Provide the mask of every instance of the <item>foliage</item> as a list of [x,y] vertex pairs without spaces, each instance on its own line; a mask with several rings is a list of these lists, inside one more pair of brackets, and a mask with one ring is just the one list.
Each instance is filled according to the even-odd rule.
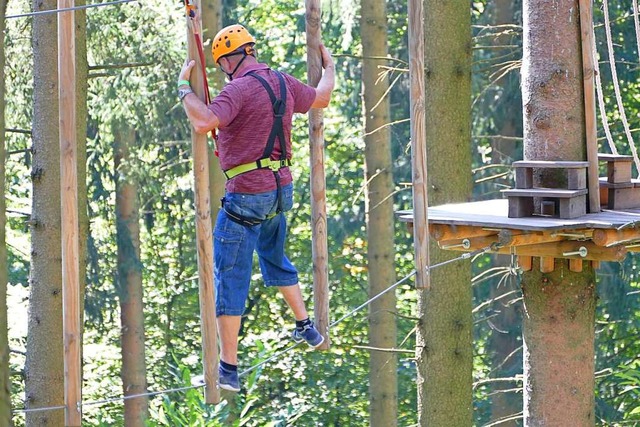
[[[190,386],[191,377],[202,371],[190,144],[188,123],[174,93],[175,81],[186,51],[181,4],[165,0],[139,2],[87,11],[90,74],[89,93],[88,176],[91,224],[84,346],[85,402],[120,396],[119,325],[116,253],[113,148],[116,130],[135,129],[137,148],[130,168],[139,181],[148,379],[150,392]],[[152,398],[150,426],[236,425],[241,426],[367,425],[368,415],[368,368],[366,308],[331,327],[332,350],[323,354],[296,348],[243,375],[243,391],[217,406],[205,405],[199,388]],[[366,235],[363,190],[363,135],[358,1],[323,1],[323,41],[335,55],[338,79],[332,107],[325,111],[325,122],[331,321],[340,319],[367,299]],[[471,10],[474,27],[473,132],[475,199],[494,198],[511,179],[504,164],[521,157],[521,104],[518,73],[522,34],[518,1],[514,5],[509,26],[495,26],[495,2],[473,1]],[[640,367],[637,335],[640,310],[638,259],[630,256],[622,265],[604,265],[599,272],[600,296],[597,336],[597,414],[601,424],[640,421]],[[495,361],[495,337],[505,331],[519,338],[518,322],[508,326],[507,309],[519,310],[517,273],[508,260],[482,256],[474,261],[474,380],[475,424],[491,423],[499,386],[486,380],[513,378],[507,387],[516,400],[520,398],[521,351],[516,348],[509,360]],[[305,80],[304,10],[301,2],[268,0],[224,1],[226,23],[242,21],[259,38],[259,59]],[[21,293],[28,286],[30,193],[30,142],[28,133],[7,133],[7,180],[9,267],[13,310],[25,314]],[[390,92],[396,209],[411,209],[409,139],[409,114],[407,15],[405,2],[388,2],[390,81],[397,81]],[[282,299],[255,275],[241,332],[240,370],[244,372],[288,346],[293,321]],[[303,290],[310,306],[312,276],[307,121],[301,116],[294,123],[296,194],[294,210],[289,214],[290,236],[288,252],[300,271]],[[4,43],[7,54],[7,127],[29,131],[32,115],[30,20],[8,20]],[[631,129],[640,128],[635,32],[627,5],[611,6],[618,71]],[[410,352],[399,356],[399,426],[416,424],[415,362]],[[410,282],[397,287],[398,348],[411,351],[415,347],[416,295]],[[601,25],[596,28],[609,119],[619,151],[629,151],[615,104]],[[413,270],[412,238],[403,223],[396,223],[397,277],[403,278]],[[86,425],[123,425],[122,403],[85,407]],[[22,356],[12,354],[14,407],[22,407]],[[11,348],[24,348],[24,332],[15,327],[11,331]],[[10,3],[10,13],[23,12],[24,5]],[[516,137],[500,145],[497,135]],[[601,11],[595,10],[598,23],[602,21]]]

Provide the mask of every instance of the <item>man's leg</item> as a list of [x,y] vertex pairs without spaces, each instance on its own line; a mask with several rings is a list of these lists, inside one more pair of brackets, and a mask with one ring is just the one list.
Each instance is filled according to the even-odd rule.
[[294,313],[294,316],[297,321],[305,320],[309,317],[304,302],[301,292],[299,284],[297,284],[290,286],[282,286],[278,287],[285,300]]
[[235,316],[224,315],[217,317],[218,331],[220,342],[220,351],[221,349],[220,359],[225,362],[232,365],[238,365],[237,353],[238,345],[238,337],[241,321],[241,316]]
[[293,311],[296,321],[296,326],[292,336],[295,342],[299,342],[306,341],[308,345],[315,348],[319,346],[324,342],[324,338],[316,328],[313,323],[309,318],[302,296],[299,284],[289,286],[282,286],[278,287],[288,305]]

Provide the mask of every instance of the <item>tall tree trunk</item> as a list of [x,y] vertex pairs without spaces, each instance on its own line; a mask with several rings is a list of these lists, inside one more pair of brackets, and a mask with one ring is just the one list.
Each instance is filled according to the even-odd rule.
[[[568,261],[556,259],[554,272],[541,274],[536,261],[533,271],[524,273],[522,283],[525,312],[523,328],[524,350],[524,419],[527,426],[566,425],[567,419],[575,426],[591,426],[595,425],[594,408],[594,342],[596,293],[595,288],[595,273],[591,264],[586,262],[582,273],[569,272]],[[577,0],[525,0],[523,7],[524,30],[522,83],[523,101],[525,160],[584,160],[586,156],[579,9]],[[535,176],[540,186],[558,186],[557,174],[540,174]]]
[[[125,396],[144,393],[147,391],[145,353],[145,337],[143,303],[142,268],[140,257],[140,234],[137,180],[131,160],[135,157],[129,152],[135,143],[135,131],[130,128],[119,128],[114,131],[115,142],[114,147],[114,155],[116,186],[116,208],[118,267],[117,285],[119,293],[121,316],[121,340],[122,362],[121,377]],[[144,427],[148,414],[148,397],[125,400],[125,426],[130,427]]]
[[[389,123],[389,99],[384,95],[389,85],[388,79],[377,80],[381,70],[378,66],[387,64],[383,58],[387,56],[387,21],[385,0],[363,0],[361,4],[361,31],[363,54],[363,100],[365,123],[365,202],[368,243],[368,263],[369,296],[376,295],[395,282],[393,199],[393,184],[392,161],[389,128],[376,130]],[[397,356],[393,353],[373,350],[370,355],[369,385],[370,401],[370,426],[397,426]],[[396,296],[390,292],[370,304],[369,323],[369,341],[373,348],[394,348],[397,342],[396,312]]]
[[[5,77],[4,68],[5,58],[4,43],[0,50],[0,95],[2,99],[0,103],[0,426],[12,426],[11,401],[11,386],[9,374],[9,358],[10,354],[8,342],[7,294],[8,271],[6,245],[6,225],[5,176]],[[7,0],[0,0],[0,34],[4,34]]]
[[[33,17],[32,44],[34,59],[34,105],[32,129],[33,154],[32,173],[31,261],[28,330],[25,369],[25,404],[27,408],[34,408],[64,405],[63,369],[61,239],[60,164],[58,110],[57,44],[51,36],[57,34],[57,17],[54,13]],[[64,426],[64,411],[60,410],[26,413],[26,427]],[[56,0],[33,1],[33,11],[57,8]]]
[[[435,205],[450,202],[467,202],[472,191],[470,130],[471,116],[471,20],[469,3],[465,1],[444,2],[436,0],[426,0],[425,5],[425,115],[429,178],[429,205]],[[431,289],[419,291],[418,312],[420,319],[417,332],[418,398],[418,416],[420,426],[472,426],[472,314],[471,270],[468,262],[457,262],[431,271]],[[440,250],[433,243],[430,247],[431,265],[453,258],[457,254]]]
[[[215,153],[213,141],[209,146],[209,171],[211,216],[212,226],[215,226],[218,212],[221,206],[221,199],[224,195],[224,191],[226,179],[219,164],[219,160]],[[222,20],[223,12],[223,7],[222,0],[202,0],[201,5],[203,12],[202,20],[203,32],[203,39],[212,39],[223,26]],[[208,51],[205,55],[208,70],[213,70],[214,72],[208,74],[209,84],[215,94],[219,92],[224,85],[224,76],[221,70],[217,69],[212,56]]]
[[[521,344],[520,342],[522,317],[521,312],[522,303],[507,303],[500,300],[499,305],[500,315],[491,320],[496,327],[492,327],[489,345],[492,362],[495,370],[495,375],[501,377],[514,375],[522,370],[522,362],[521,351],[516,351]],[[500,137],[492,138],[492,163],[499,164],[505,163],[510,164],[516,157],[518,150],[514,141],[503,138],[516,136],[519,123],[522,119],[518,106],[514,105],[520,103],[518,97],[510,95],[510,91],[520,90],[518,86],[508,83],[509,76],[505,76],[496,83],[501,89],[503,98],[513,102],[502,102],[496,112],[496,129]],[[512,383],[496,382],[491,389],[496,392],[491,399],[491,414],[493,422],[522,412],[522,401],[518,393],[505,391],[514,387]],[[494,25],[513,24],[515,19],[513,0],[494,0],[492,15]],[[517,285],[514,280],[506,280],[506,286],[492,286],[490,298],[493,299],[507,292],[514,290]],[[494,255],[493,259],[496,266],[508,266],[512,257],[505,255]],[[496,46],[504,46],[510,44],[511,35],[493,38],[492,43]],[[514,427],[518,425],[518,420],[502,422],[501,427]],[[496,57],[508,54],[508,50],[497,50]]]
[[[52,43],[51,34],[57,34],[57,14],[49,14],[33,18],[32,35],[32,47],[34,55],[34,107],[32,130],[33,152],[32,177],[33,192],[32,197],[30,294],[29,319],[25,368],[25,407],[30,408],[64,405],[63,378],[62,300],[60,214],[60,162],[58,134],[58,58],[57,43]],[[76,118],[79,228],[80,286],[84,289],[85,278],[86,240],[88,233],[86,170],[87,75],[88,69],[86,54],[86,23],[84,11],[77,11],[76,16]],[[60,410],[26,413],[26,425],[36,427],[64,425],[64,412]],[[55,0],[33,2],[33,11],[54,9],[58,6]],[[84,0],[77,0],[76,5],[86,4]]]

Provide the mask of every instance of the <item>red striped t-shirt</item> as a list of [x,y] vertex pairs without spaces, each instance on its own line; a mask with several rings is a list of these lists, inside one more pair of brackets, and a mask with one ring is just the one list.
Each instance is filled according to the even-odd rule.
[[[238,165],[252,162],[261,158],[272,128],[273,116],[271,101],[266,90],[256,78],[246,75],[249,71],[254,71],[268,82],[277,98],[280,97],[279,81],[275,73],[264,64],[259,63],[248,66],[233,80],[227,83],[220,93],[208,107],[220,120],[219,131],[218,148],[220,163],[223,170],[228,170]],[[287,158],[291,158],[291,134],[293,113],[307,113],[315,99],[316,90],[283,72],[287,90],[286,108],[283,120],[283,128],[286,141]],[[268,169],[260,169],[239,175],[227,181],[226,191],[255,194],[277,189],[274,173]],[[281,185],[292,183],[291,171],[287,167],[279,170]],[[278,159],[280,155],[280,143],[277,138],[270,158]]]

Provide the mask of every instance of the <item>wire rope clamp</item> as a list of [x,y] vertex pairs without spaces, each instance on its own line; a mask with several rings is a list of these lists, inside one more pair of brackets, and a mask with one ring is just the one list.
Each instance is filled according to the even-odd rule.
[[563,252],[563,256],[579,256],[583,258],[584,258],[588,255],[588,251],[586,247],[582,246],[578,249],[578,251],[567,252]]

